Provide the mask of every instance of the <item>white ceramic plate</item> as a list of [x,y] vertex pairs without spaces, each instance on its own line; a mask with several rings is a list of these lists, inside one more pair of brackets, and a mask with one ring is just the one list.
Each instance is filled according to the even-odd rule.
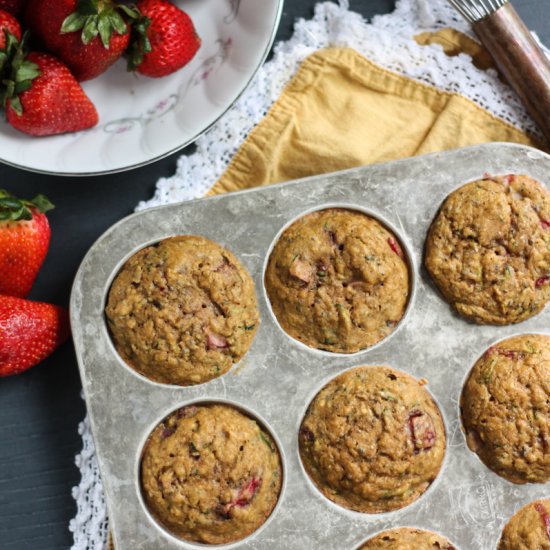
[[202,42],[201,47],[194,58],[186,67],[168,77],[154,79],[126,72],[125,61],[121,59],[103,75],[82,85],[97,109],[100,119],[97,127],[82,132],[42,138],[27,136],[13,129],[4,120],[0,121],[0,160],[13,166],[39,172],[63,175],[85,175],[110,173],[134,168],[162,158],[188,145],[222,116],[241,94],[265,59],[273,41],[281,14],[283,0],[180,0],[174,2],[191,16]]

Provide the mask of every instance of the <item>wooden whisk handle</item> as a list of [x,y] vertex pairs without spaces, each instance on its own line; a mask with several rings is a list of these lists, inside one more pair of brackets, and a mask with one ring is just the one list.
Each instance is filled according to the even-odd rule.
[[519,96],[533,118],[543,132],[550,145],[550,62],[542,50],[536,42],[511,4],[507,3],[490,15],[485,17],[474,24],[473,28],[493,58],[496,64],[507,80]]

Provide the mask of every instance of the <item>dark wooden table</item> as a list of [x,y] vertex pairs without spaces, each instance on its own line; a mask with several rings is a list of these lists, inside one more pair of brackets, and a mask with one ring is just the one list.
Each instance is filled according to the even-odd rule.
[[[19,376],[0,380],[0,550],[48,550],[69,548],[72,543],[72,536],[68,529],[69,520],[75,515],[76,507],[71,495],[71,488],[79,483],[79,473],[74,464],[74,455],[82,448],[77,426],[86,413],[80,394],[81,386],[73,347],[69,342],[41,365]],[[101,177],[72,178],[38,175],[0,164],[0,188],[6,188],[26,198],[40,192],[47,194],[57,206],[49,215],[52,229],[52,242],[49,254],[30,298],[68,305],[72,280],[83,256],[95,240],[113,223],[132,212],[137,202],[151,197],[157,178],[174,174],[180,152],[148,166],[125,173]],[[536,30],[546,44],[550,44],[550,2],[546,0],[514,0],[514,4],[530,28]],[[310,18],[316,0],[287,0],[276,40],[287,40],[291,35],[293,22],[299,17]],[[368,18],[375,14],[391,12],[394,7],[394,0],[351,0],[351,7]],[[185,153],[194,151],[190,146]]]

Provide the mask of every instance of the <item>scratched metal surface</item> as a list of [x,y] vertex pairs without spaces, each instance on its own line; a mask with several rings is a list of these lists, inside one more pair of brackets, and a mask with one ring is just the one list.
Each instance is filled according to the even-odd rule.
[[[468,449],[460,429],[457,404],[464,378],[477,358],[494,342],[514,334],[535,332],[550,333],[550,307],[528,321],[508,327],[476,326],[456,316],[437,292],[421,265],[426,232],[442,201],[453,189],[484,174],[525,173],[550,186],[550,155],[518,145],[490,144],[356,169],[218,197],[161,207],[132,215],[109,229],[95,244],[84,259],[74,283],[71,301],[73,333],[117,550],[205,548],[173,538],[153,521],[142,503],[138,481],[139,459],[143,443],[154,426],[169,412],[192,401],[220,400],[241,406],[260,419],[276,437],[285,464],[284,484],[278,506],[262,529],[240,543],[223,546],[253,549],[354,549],[373,534],[387,528],[410,525],[437,531],[447,536],[460,550],[487,550],[495,548],[503,525],[515,510],[533,499],[550,495],[549,484],[514,485],[493,474]],[[189,389],[151,383],[124,365],[112,346],[103,316],[104,303],[111,281],[125,260],[142,247],[172,235],[191,233],[205,236],[232,250],[253,274],[259,300],[261,324],[249,353],[228,374],[210,382]],[[284,334],[273,319],[263,288],[263,272],[267,254],[281,228],[306,211],[329,205],[357,207],[372,213],[394,229],[407,250],[414,274],[414,293],[408,313],[394,334],[372,349],[350,356],[313,352]],[[377,515],[357,514],[335,506],[320,495],[303,473],[298,453],[297,433],[302,416],[314,395],[327,381],[348,368],[365,364],[387,364],[429,381],[428,388],[442,409],[448,437],[446,459],[438,478],[420,499],[400,511]]]

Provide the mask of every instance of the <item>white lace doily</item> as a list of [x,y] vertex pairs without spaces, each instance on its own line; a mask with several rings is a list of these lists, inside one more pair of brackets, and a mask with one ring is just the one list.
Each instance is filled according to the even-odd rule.
[[[395,11],[388,15],[376,16],[369,24],[358,14],[349,11],[347,0],[341,0],[339,5],[329,2],[317,4],[313,20],[298,20],[292,39],[276,45],[273,59],[261,68],[249,87],[230,111],[226,113],[209,132],[196,141],[197,151],[189,156],[182,155],[178,161],[177,170],[172,177],[159,179],[154,197],[139,204],[136,209],[141,210],[149,207],[203,196],[221,175],[249,132],[264,116],[305,57],[319,49],[331,46],[351,47],[383,67],[447,91],[460,93],[516,127],[542,137],[511,88],[499,80],[496,71],[476,69],[468,55],[447,56],[439,45],[420,46],[412,38],[415,34],[451,27],[471,35],[468,25],[445,0],[398,0]],[[72,490],[79,511],[69,526],[74,535],[74,550],[105,550],[107,546],[108,520],[88,418],[78,426],[83,439],[83,450],[75,459],[83,477],[79,485]]]

